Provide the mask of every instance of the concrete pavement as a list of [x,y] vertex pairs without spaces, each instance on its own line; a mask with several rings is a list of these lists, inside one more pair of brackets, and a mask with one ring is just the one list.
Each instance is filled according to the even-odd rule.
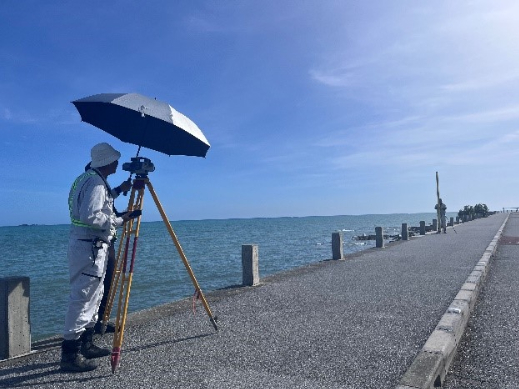
[[[201,306],[196,316],[191,312],[191,301],[185,300],[134,314],[130,317],[125,334],[121,365],[113,376],[108,358],[101,360],[98,370],[81,374],[68,374],[59,372],[59,340],[49,340],[40,352],[15,360],[0,363],[0,385],[7,387],[89,388],[93,387],[124,388],[316,388],[396,388],[416,381],[402,381],[405,377],[413,379],[413,365],[464,285],[499,234],[508,214],[498,214],[449,228],[447,234],[434,234],[394,243],[383,249],[372,249],[349,256],[343,261],[326,261],[266,278],[259,287],[233,288],[206,293],[211,309],[219,318],[220,330],[215,333]],[[105,336],[100,341],[111,348],[111,336]]]

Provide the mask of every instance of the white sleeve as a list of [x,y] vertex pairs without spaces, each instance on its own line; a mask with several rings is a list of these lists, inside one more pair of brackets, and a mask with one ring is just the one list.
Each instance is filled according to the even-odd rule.
[[100,182],[95,182],[98,180],[90,180],[85,185],[82,192],[83,198],[79,211],[80,220],[85,223],[94,227],[95,228],[103,230],[110,230],[111,226],[111,219],[104,209],[106,198],[106,189],[104,183]]

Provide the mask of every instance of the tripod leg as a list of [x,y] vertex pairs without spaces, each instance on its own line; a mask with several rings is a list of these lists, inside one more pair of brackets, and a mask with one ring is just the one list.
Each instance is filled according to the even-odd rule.
[[[112,275],[112,279],[110,284],[110,288],[106,305],[102,320],[103,325],[101,333],[104,334],[106,330],[107,325],[110,318],[113,305],[118,289],[118,287],[121,277],[123,265],[123,260],[122,256],[125,239],[131,230],[131,226],[127,223],[124,227],[123,232],[119,240],[119,245],[116,257],[115,269]],[[132,189],[128,205],[129,210],[133,205],[135,197],[135,190]]]
[[[136,252],[140,226],[141,216],[134,220],[130,220],[126,225],[126,236],[121,275],[122,275],[122,281],[119,290],[119,298],[115,332],[113,340],[113,345],[111,358],[112,372],[113,374],[119,364],[122,344],[124,335],[124,330],[126,322],[131,286],[133,275]],[[142,210],[144,190],[144,184],[142,180],[136,179],[133,188],[138,190],[138,194],[134,206],[129,210]],[[128,267],[128,258],[130,243],[130,235],[134,235],[130,262]],[[135,224],[135,230],[133,228]]]
[[196,278],[173,229],[153,188],[151,183],[148,179],[146,183],[149,190],[159,211],[171,237],[183,262],[195,288],[196,292],[200,298],[205,309],[215,330],[219,330],[216,322],[217,318],[213,316],[209,306]]
[[122,242],[125,238],[125,233],[124,231],[120,238],[121,243],[119,244],[119,248],[117,251],[115,263],[113,272],[110,283],[108,295],[105,308],[102,319],[101,335],[105,334],[106,330],[111,314],[120,279],[122,265],[121,250],[122,246],[123,246]]

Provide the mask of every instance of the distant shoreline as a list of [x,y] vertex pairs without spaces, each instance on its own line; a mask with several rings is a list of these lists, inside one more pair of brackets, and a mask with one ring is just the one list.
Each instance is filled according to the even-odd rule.
[[[425,212],[405,212],[383,213],[349,214],[327,215],[317,215],[295,216],[268,216],[246,217],[213,218],[201,219],[186,219],[170,220],[170,222],[201,222],[206,221],[237,220],[278,219],[298,219],[307,218],[330,217],[338,217],[351,216],[356,217],[377,216],[381,215],[384,216],[405,215],[428,214],[433,216],[436,215],[436,211],[429,211]],[[68,223],[44,224],[30,223],[25,223],[17,225],[0,225],[0,228],[5,227],[22,227],[45,226],[57,226],[70,225],[69,221]],[[164,222],[160,219],[156,220],[142,220],[142,223],[149,223]],[[446,214],[450,214],[457,215],[457,212],[453,211]]]

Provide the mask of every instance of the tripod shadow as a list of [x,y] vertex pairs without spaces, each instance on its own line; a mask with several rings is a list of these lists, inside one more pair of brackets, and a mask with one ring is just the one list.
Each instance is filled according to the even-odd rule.
[[192,336],[179,339],[176,339],[149,344],[142,346],[131,347],[125,350],[125,352],[136,352],[149,349],[166,345],[171,345],[191,340],[204,338],[206,337],[213,336],[216,334],[214,333],[208,333],[206,334]]
[[34,351],[42,351],[60,347],[63,340],[64,339],[60,336],[56,337],[54,337],[46,339],[36,342],[31,345],[31,349]]

